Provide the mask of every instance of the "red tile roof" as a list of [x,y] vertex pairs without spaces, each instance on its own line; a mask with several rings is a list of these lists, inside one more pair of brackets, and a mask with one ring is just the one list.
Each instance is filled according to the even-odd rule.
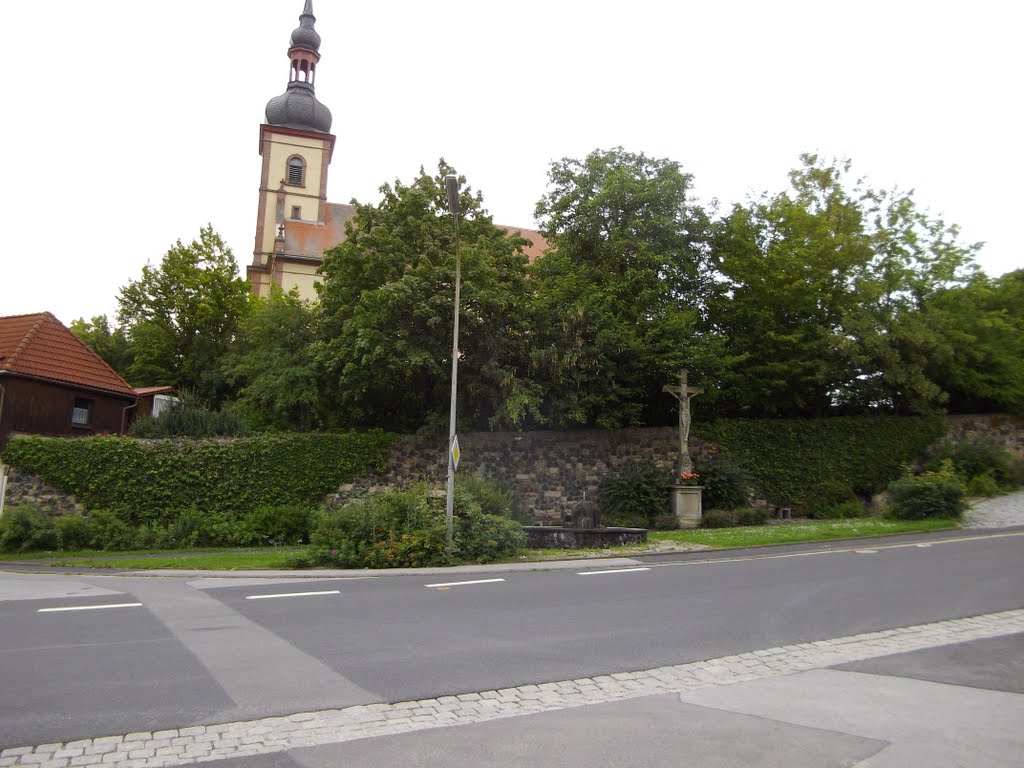
[[70,384],[133,396],[132,388],[101,358],[49,312],[35,314],[0,317],[0,371]]
[[[285,220],[285,254],[312,260],[322,261],[324,252],[345,240],[345,223],[355,215],[355,206],[348,204],[336,204],[328,203],[326,207],[326,221],[322,223],[292,220]],[[538,231],[521,227],[495,225],[510,234],[518,234],[530,242],[523,250],[531,264],[541,258],[548,247],[548,242]]]
[[533,264],[544,255],[549,246],[548,242],[539,231],[521,227],[500,225],[494,225],[510,234],[517,234],[530,242],[524,247],[523,251],[527,257],[528,263]]

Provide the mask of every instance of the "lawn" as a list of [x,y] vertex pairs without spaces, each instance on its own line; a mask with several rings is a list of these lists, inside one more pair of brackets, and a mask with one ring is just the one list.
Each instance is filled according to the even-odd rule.
[[[651,531],[648,546],[627,546],[604,549],[546,549],[524,550],[515,561],[526,562],[607,556],[630,556],[658,550],[659,542],[697,545],[717,549],[761,546],[776,544],[835,540],[957,528],[957,521],[946,519],[907,521],[871,518],[800,522],[795,524],[660,532]],[[284,547],[261,549],[246,548],[183,552],[149,551],[118,553],[91,551],[0,554],[0,561],[40,561],[48,565],[127,570],[175,569],[204,570],[289,569],[295,556],[305,547]]]

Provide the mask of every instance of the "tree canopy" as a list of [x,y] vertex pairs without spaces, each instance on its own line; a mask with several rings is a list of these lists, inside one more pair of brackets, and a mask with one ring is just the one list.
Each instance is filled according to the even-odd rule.
[[[332,424],[363,427],[374,426],[403,430],[439,428],[448,421],[455,268],[454,225],[447,208],[444,177],[453,170],[442,161],[435,177],[423,171],[407,186],[400,181],[380,187],[383,198],[378,205],[360,204],[346,228],[346,240],[326,253],[319,292],[323,342],[318,353]],[[483,206],[482,198],[460,180],[462,277],[460,333],[459,416],[473,428],[505,427],[521,425],[539,398],[522,365],[527,334],[525,240],[495,226]]]

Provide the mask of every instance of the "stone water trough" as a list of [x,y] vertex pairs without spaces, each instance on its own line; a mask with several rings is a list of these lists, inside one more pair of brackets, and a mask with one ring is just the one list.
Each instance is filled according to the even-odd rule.
[[646,543],[648,531],[642,528],[608,527],[600,525],[600,509],[594,502],[582,502],[573,509],[562,513],[562,525],[541,525],[523,526],[527,539],[526,548],[602,548],[615,545]]

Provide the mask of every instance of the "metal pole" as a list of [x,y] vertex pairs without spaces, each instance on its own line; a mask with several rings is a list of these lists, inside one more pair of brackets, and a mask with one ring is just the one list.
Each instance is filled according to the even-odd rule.
[[454,223],[456,268],[455,277],[451,389],[449,438],[448,445],[448,464],[446,506],[446,545],[450,554],[453,546],[453,526],[455,475],[455,462],[453,452],[456,436],[456,412],[459,345],[459,328],[461,273],[461,260],[459,230],[459,184],[456,175],[447,175],[445,180],[449,209],[453,216]]

